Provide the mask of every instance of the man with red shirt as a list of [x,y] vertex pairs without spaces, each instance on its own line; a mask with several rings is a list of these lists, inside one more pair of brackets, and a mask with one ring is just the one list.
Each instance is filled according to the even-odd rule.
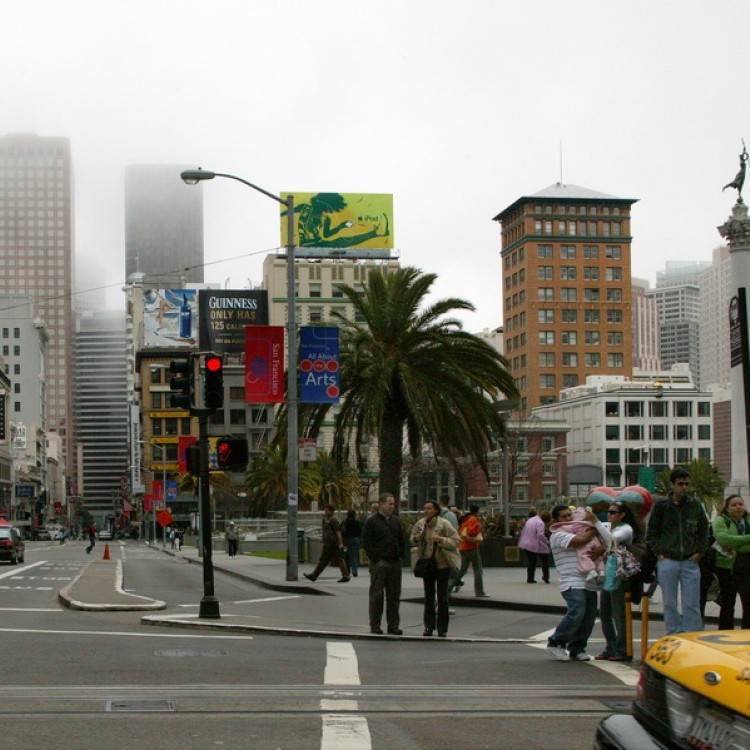
[[479,505],[472,504],[467,515],[463,518],[458,530],[461,541],[459,548],[462,563],[453,587],[454,592],[459,590],[463,585],[463,578],[471,563],[474,579],[475,597],[488,597],[484,590],[483,583],[483,571],[479,546],[483,540],[482,534],[483,530],[482,525],[478,517]]

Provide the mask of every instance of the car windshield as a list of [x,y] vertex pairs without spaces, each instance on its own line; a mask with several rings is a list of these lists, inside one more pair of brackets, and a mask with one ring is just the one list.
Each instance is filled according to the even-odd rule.
[[0,528],[0,538],[4,538],[6,539],[11,538],[11,530],[6,528]]

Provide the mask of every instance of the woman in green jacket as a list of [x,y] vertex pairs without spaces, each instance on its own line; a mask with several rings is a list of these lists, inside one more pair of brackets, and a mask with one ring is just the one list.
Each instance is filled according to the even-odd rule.
[[739,593],[743,608],[741,625],[742,629],[750,629],[750,514],[746,513],[743,499],[738,495],[731,495],[725,499],[722,515],[716,517],[712,525],[717,552],[715,569],[720,585],[720,603],[719,629],[733,629],[736,597]]

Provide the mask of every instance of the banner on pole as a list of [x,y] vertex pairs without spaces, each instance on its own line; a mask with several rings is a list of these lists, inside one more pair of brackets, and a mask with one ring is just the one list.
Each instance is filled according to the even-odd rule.
[[300,402],[305,403],[338,403],[340,391],[339,354],[339,328],[331,326],[302,326],[300,330],[299,378],[300,386]]
[[284,401],[285,390],[284,383],[284,328],[280,326],[245,326],[245,403],[280,403]]

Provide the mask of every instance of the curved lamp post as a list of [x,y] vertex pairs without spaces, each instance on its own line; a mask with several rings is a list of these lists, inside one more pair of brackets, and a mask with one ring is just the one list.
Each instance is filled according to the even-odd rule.
[[288,523],[286,581],[298,581],[298,551],[297,528],[298,492],[298,471],[299,455],[298,451],[297,338],[296,312],[295,255],[294,199],[292,194],[284,199],[238,176],[199,169],[183,171],[180,176],[186,184],[191,185],[218,177],[235,180],[268,197],[286,207],[287,211],[287,357],[287,469]]

